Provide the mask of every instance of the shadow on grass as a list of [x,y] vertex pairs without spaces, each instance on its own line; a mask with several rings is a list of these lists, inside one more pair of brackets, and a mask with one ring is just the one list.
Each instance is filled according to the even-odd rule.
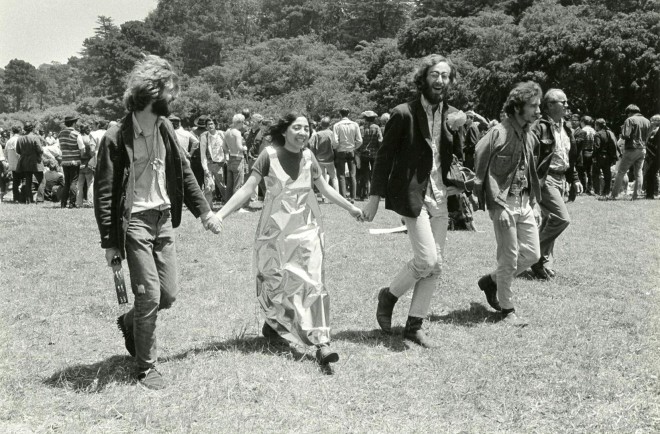
[[317,363],[315,353],[303,352],[296,347],[283,344],[272,344],[262,337],[240,337],[230,339],[225,341],[209,343],[203,346],[190,349],[175,355],[163,358],[162,361],[182,360],[194,355],[221,351],[224,352],[239,352],[245,354],[252,354],[259,353],[267,355],[290,358],[299,362],[308,362]]
[[111,383],[130,384],[135,382],[133,373],[134,367],[134,362],[132,357],[115,355],[103,361],[87,365],[82,364],[69,367],[55,373],[50,377],[42,381],[45,385],[56,388],[60,388],[85,393],[97,393],[102,391]]
[[437,315],[433,314],[429,316],[429,321],[434,322],[440,322],[468,327],[472,327],[484,323],[495,323],[501,320],[499,313],[487,309],[483,304],[474,302],[471,303],[469,308],[452,311],[444,315]]
[[403,331],[403,327],[392,327],[392,334],[385,334],[381,329],[373,329],[369,331],[363,330],[349,330],[343,331],[333,334],[333,339],[338,340],[349,341],[358,344],[374,347],[382,345],[395,352],[401,352],[406,350],[402,337]]

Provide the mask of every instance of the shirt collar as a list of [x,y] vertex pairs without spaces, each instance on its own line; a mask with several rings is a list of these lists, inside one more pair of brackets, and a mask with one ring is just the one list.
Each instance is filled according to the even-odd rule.
[[[421,98],[421,103],[423,108],[427,113],[432,112],[432,106],[430,102],[426,99],[424,95],[422,95]],[[438,105],[436,111],[441,111],[443,102],[441,101]]]
[[[132,115],[134,138],[137,139],[143,132],[135,116],[135,114],[133,111]],[[157,118],[156,125],[155,124],[156,128],[160,127],[163,121],[164,117],[160,116]]]
[[548,117],[549,122],[550,124],[553,128],[562,129],[564,125],[564,120],[562,119],[561,118],[559,122],[555,122],[551,117]]

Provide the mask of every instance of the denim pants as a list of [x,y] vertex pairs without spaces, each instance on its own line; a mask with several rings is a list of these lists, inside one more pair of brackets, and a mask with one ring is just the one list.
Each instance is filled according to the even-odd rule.
[[93,203],[93,198],[94,176],[95,170],[88,166],[79,168],[79,173],[77,185],[76,202],[76,207],[82,207],[83,203],[83,199],[84,187],[87,183],[87,200],[89,203]]
[[497,245],[497,269],[490,274],[497,285],[497,293],[500,304],[503,309],[510,309],[514,308],[512,300],[513,294],[511,287],[514,278],[539,260],[540,255],[539,238],[538,230],[534,216],[533,210],[529,203],[529,196],[526,194],[522,196],[509,196],[507,200],[508,210],[512,217],[509,228],[502,228],[499,219],[501,214],[505,212],[505,208],[497,208],[488,212],[492,221]]
[[404,265],[390,285],[390,292],[397,297],[401,297],[409,290],[414,287],[409,316],[423,318],[427,316],[431,300],[441,273],[448,228],[448,217],[446,188],[440,187],[442,196],[436,199],[427,194],[420,214],[417,218],[403,217],[407,229],[413,252],[413,258]]
[[[69,200],[71,206],[75,205],[75,200],[77,188],[78,179],[79,175],[79,165],[63,165],[62,168],[64,176],[64,183],[61,202],[61,207],[65,208],[67,204],[67,200]],[[74,194],[70,195],[72,189]]]
[[542,212],[542,222],[539,231],[540,252],[541,254],[540,261],[544,264],[548,263],[550,268],[554,259],[554,246],[556,240],[570,224],[570,217],[565,203],[563,199],[563,192],[564,176],[558,177],[548,175],[541,191],[541,200],[539,204]]
[[637,199],[641,195],[641,191],[643,175],[643,165],[646,153],[646,149],[628,149],[624,150],[618,169],[612,193],[612,197],[617,197],[620,192],[623,179],[630,167],[634,168],[635,177],[634,188],[632,196],[633,199]]
[[[611,188],[611,181],[612,177],[610,159],[607,155],[595,155],[594,157],[592,169],[592,175],[594,191],[596,195],[609,195]],[[600,176],[601,172],[603,176],[603,185],[600,184]]]
[[128,330],[134,337],[138,369],[143,372],[154,366],[157,360],[156,324],[159,310],[171,307],[175,300],[178,292],[177,280],[175,238],[169,211],[149,210],[132,214],[126,238],[126,256],[135,306],[124,316],[124,323]]
[[226,203],[236,191],[242,187],[244,180],[245,163],[242,157],[230,157],[227,166],[226,194],[225,203]]
[[340,194],[344,197],[348,197],[346,187],[345,164],[348,164],[348,167],[351,179],[351,185],[350,198],[355,199],[357,183],[356,178],[356,169],[354,153],[352,152],[335,152],[335,165],[337,173]]
[[[220,162],[208,161],[208,169],[213,178],[215,186],[215,190],[219,191],[220,195],[226,203],[225,197],[227,193],[226,192],[226,188],[224,176],[225,164],[224,162]],[[215,192],[209,192],[204,190],[205,197],[211,208],[213,204],[213,197]]]

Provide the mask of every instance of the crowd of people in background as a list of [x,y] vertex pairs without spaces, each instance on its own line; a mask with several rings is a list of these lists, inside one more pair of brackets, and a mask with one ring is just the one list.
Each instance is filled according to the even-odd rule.
[[[105,131],[117,122],[80,123],[78,116],[68,116],[62,121],[62,130],[45,132],[30,122],[0,132],[0,201],[20,203],[56,202],[63,208],[84,208],[93,206],[93,189],[96,152]],[[635,104],[626,108],[626,120],[617,137],[605,119],[566,110],[565,121],[570,128],[578,148],[577,173],[586,195],[596,195],[601,200],[618,199],[621,193],[634,199],[658,197],[660,155],[658,151],[660,113],[646,118]],[[221,206],[242,186],[257,157],[271,141],[270,130],[273,120],[245,109],[233,116],[231,125],[222,126],[212,115],[202,115],[191,125],[185,127],[177,115],[170,116],[177,138],[210,205]],[[354,121],[349,110],[341,107],[336,113],[320,117],[318,122],[311,119],[312,134],[307,145],[316,157],[329,184],[352,203],[367,200],[375,156],[382,143],[389,112],[380,115],[370,110],[362,112]],[[499,120],[490,120],[469,109],[455,122],[449,122],[448,126],[462,144],[464,167],[474,170],[475,144],[507,115],[502,111]],[[472,205],[458,197],[450,201],[450,227],[470,228]],[[262,184],[241,211],[260,208],[265,188]],[[575,200],[576,192],[571,189],[566,200]]]

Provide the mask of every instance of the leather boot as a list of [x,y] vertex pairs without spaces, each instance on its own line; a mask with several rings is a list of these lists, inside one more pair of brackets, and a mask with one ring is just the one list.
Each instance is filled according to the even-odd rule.
[[405,328],[403,333],[404,341],[409,341],[419,345],[425,348],[434,348],[435,346],[430,339],[422,330],[423,318],[409,316],[407,320]]
[[380,289],[378,296],[378,303],[376,315],[377,321],[383,332],[389,334],[392,332],[391,328],[392,316],[394,307],[398,299],[397,297],[390,293],[388,286]]

